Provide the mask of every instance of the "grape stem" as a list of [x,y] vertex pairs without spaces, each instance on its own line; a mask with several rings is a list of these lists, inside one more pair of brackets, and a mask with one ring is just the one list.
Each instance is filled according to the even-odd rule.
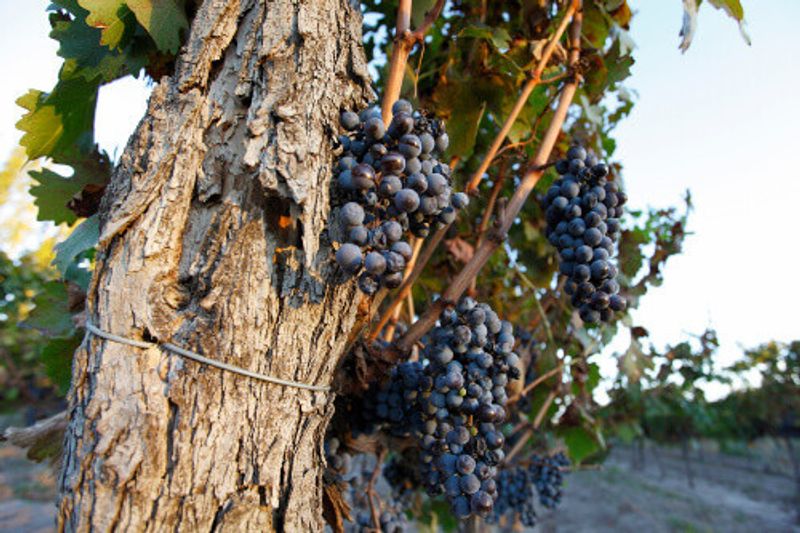
[[[482,214],[476,241],[476,248],[481,246],[485,238],[491,219],[498,196],[506,179],[507,164],[503,163],[499,170],[491,191],[484,213]],[[476,289],[476,284],[477,278],[472,280],[469,292],[473,296]]]
[[412,0],[400,0],[397,11],[396,26],[388,78],[385,86],[384,97],[382,103],[382,117],[387,127],[392,118],[392,106],[398,99],[401,91],[405,68],[410,54],[415,44],[422,41],[426,33],[442,12],[446,0],[438,0],[431,10],[427,12],[422,24],[414,31],[410,31],[410,24],[412,5]]
[[533,294],[533,300],[537,309],[541,322],[544,326],[547,339],[551,346],[556,344],[552,333],[552,329],[546,313],[539,299],[536,294],[536,287],[530,279],[516,266],[515,272],[518,276]]
[[[387,342],[391,342],[395,331],[397,322],[400,316],[401,308],[399,305],[395,305],[392,313],[387,312],[383,314],[379,323],[373,330],[368,340],[371,343],[375,341],[383,328],[386,327],[386,331],[384,338]],[[414,239],[412,257],[406,266],[404,276],[404,281],[410,277],[417,262],[424,239]],[[409,310],[409,324],[413,319],[414,313],[413,300],[409,300],[408,308]],[[408,293],[410,299],[410,291]]]
[[[434,325],[440,314],[447,306],[453,305],[468,287],[472,279],[476,276],[505,237],[519,214],[525,202],[543,173],[543,167],[548,161],[578,87],[581,81],[581,76],[576,74],[563,88],[559,102],[552,119],[532,162],[509,201],[498,227],[492,229],[486,240],[476,250],[472,258],[454,278],[439,300],[433,303],[420,318],[409,329],[394,346],[399,353],[407,353],[414,344]],[[574,14],[570,35],[569,63],[572,68],[577,67],[580,57],[580,41],[582,18],[581,10]]]
[[[413,263],[413,269],[405,278],[394,298],[389,305],[384,311],[369,338],[370,343],[374,341],[399,307],[402,302],[410,295],[413,285],[421,273],[433,254],[446,233],[448,226],[440,229],[434,234],[421,251],[416,259],[412,259]],[[419,238],[418,245],[422,246],[423,240]]]
[[381,471],[381,466],[386,455],[386,449],[382,448],[379,453],[377,458],[376,465],[371,475],[366,491],[368,498],[373,525],[376,531],[381,531],[381,528],[379,514],[379,510],[375,502],[376,495],[375,490],[375,484]]
[[509,399],[508,404],[511,404],[517,401],[526,395],[537,386],[546,380],[561,372],[563,369],[563,363],[559,363],[556,367],[538,377],[524,388],[519,394]]
[[540,426],[546,413],[556,396],[556,389],[552,389],[539,410],[532,424],[521,436],[503,460],[504,464],[510,464],[511,460],[519,453],[533,434]]

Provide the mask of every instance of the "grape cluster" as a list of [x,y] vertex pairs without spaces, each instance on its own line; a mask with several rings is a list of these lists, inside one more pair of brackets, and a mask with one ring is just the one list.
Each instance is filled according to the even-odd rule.
[[[409,525],[406,517],[402,510],[392,507],[387,507],[379,514],[380,533],[403,533],[407,530]],[[374,526],[372,516],[367,511],[362,511],[357,514],[356,521],[357,528],[356,529],[357,533],[375,533],[376,529]]]
[[[324,443],[324,448],[327,466],[322,479],[327,484],[337,484],[343,491],[344,495],[356,512],[356,519],[354,523],[348,525],[347,531],[358,533],[374,533],[376,529],[372,519],[367,491],[371,472],[365,471],[364,467],[368,464],[367,455],[361,454],[355,457],[351,456],[336,437],[329,436]],[[379,524],[381,533],[404,533],[408,527],[408,523],[399,502],[385,502],[376,496],[376,503],[380,505]]]
[[365,294],[373,295],[380,287],[395,288],[402,284],[404,267],[411,258],[412,249],[406,240],[409,233],[419,237],[427,237],[432,227],[453,223],[457,210],[465,207],[469,200],[465,193],[453,193],[450,167],[439,159],[448,146],[449,139],[442,123],[416,110],[406,100],[399,100],[392,106],[393,118],[388,127],[383,124],[379,107],[368,108],[359,115],[350,111],[343,112],[339,120],[348,134],[338,137],[343,150],[337,164],[336,197],[342,202],[337,216],[346,240],[336,252],[336,261],[345,272],[351,275],[359,274],[358,286]]
[[409,436],[421,427],[421,416],[417,405],[418,393],[418,385],[424,375],[423,365],[419,362],[410,361],[397,364],[390,371],[389,378],[384,384],[371,386],[362,399],[358,411],[364,422],[357,425],[362,432],[371,433],[376,429],[384,429],[394,436],[401,437]]
[[422,376],[408,386],[417,390],[421,422],[417,436],[420,449],[420,475],[429,494],[445,494],[455,515],[462,519],[474,514],[485,516],[491,514],[496,496],[496,467],[505,457],[503,449],[505,437],[496,425],[506,419],[505,405],[507,401],[506,385],[509,379],[519,379],[518,356],[513,351],[515,342],[512,324],[500,320],[495,312],[486,304],[479,304],[470,298],[463,298],[453,310],[446,310],[442,315],[439,325],[429,333],[422,355],[427,361]]
[[413,496],[417,488],[422,485],[422,481],[420,477],[418,453],[414,448],[410,448],[397,455],[391,457],[383,467],[382,475],[387,482],[391,490],[392,495],[395,500],[407,507],[411,506]]
[[560,176],[547,191],[543,204],[546,214],[548,240],[559,250],[560,271],[567,279],[563,288],[579,312],[581,319],[586,323],[611,322],[615,311],[625,310],[626,302],[619,294],[619,285],[616,280],[617,268],[611,260],[614,250],[614,244],[621,232],[620,220],[627,197],[615,181],[607,179],[609,174],[608,166],[579,146],[572,146],[567,153],[567,158],[556,163],[556,169]]
[[539,500],[542,505],[548,508],[553,508],[558,505],[561,499],[563,480],[563,474],[562,467],[568,467],[571,461],[562,453],[560,452],[548,457],[542,457],[534,456],[533,460],[530,467],[533,473],[534,482],[539,496]]
[[352,465],[352,456],[341,447],[339,439],[333,437],[326,440],[324,444],[324,448],[327,468],[324,475],[327,483],[341,483],[346,482]]
[[536,524],[535,499],[537,493],[540,505],[549,508],[554,508],[560,503],[563,481],[562,467],[570,466],[570,461],[562,452],[549,456],[532,455],[530,464],[527,468],[519,466],[503,470],[497,476],[497,499],[493,515],[489,519],[496,523],[504,515],[513,520],[516,515],[525,527],[532,527]]
[[490,518],[490,522],[497,523],[502,516],[507,515],[513,522],[514,514],[518,516],[522,526],[531,527],[536,525],[537,518],[534,501],[535,497],[535,486],[530,470],[521,466],[502,470],[497,476],[497,490],[498,494],[493,514]]

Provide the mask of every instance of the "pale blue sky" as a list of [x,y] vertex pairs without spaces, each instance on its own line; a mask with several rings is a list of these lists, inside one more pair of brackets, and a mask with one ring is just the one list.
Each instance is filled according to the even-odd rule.
[[[751,346],[770,339],[789,340],[800,338],[800,285],[795,280],[800,265],[799,220],[800,179],[795,150],[799,142],[800,107],[795,96],[800,80],[800,42],[796,38],[795,24],[800,20],[800,3],[796,0],[743,0],[752,46],[745,45],[733,21],[704,3],[701,9],[697,34],[690,50],[682,56],[677,47],[682,13],[680,0],[631,1],[636,14],[632,27],[637,63],[626,85],[639,95],[633,114],[620,125],[616,134],[619,148],[614,158],[623,162],[632,207],[678,204],[685,189],[691,190],[696,205],[684,254],[671,260],[666,269],[664,286],[653,289],[634,313],[635,322],[648,326],[657,345],[683,340],[686,332],[699,332],[709,324],[717,329],[722,343],[720,362],[729,363],[740,355],[740,345]],[[0,17],[5,27],[0,39],[0,62],[4,76],[0,88],[0,160],[13,149],[20,135],[13,127],[21,112],[12,102],[29,88],[49,89],[54,83],[59,63],[44,11],[48,1],[0,0]],[[119,152],[144,111],[148,89],[141,80],[122,80],[102,90],[96,127],[99,144],[114,154]],[[603,365],[605,376],[613,374],[614,364],[609,360]],[[623,348],[627,339],[619,339],[615,347]]]

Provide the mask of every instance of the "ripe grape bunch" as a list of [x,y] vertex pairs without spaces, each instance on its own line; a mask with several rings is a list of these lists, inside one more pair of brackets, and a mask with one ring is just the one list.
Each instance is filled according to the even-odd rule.
[[561,452],[545,457],[534,454],[530,457],[530,465],[526,467],[518,466],[500,471],[497,480],[498,495],[493,516],[489,520],[496,523],[504,515],[513,521],[514,515],[518,516],[523,526],[532,527],[536,525],[536,516],[534,500],[535,495],[534,488],[538,495],[539,503],[545,507],[552,508],[556,507],[560,501],[563,482],[563,474],[561,469],[570,465],[570,460]]
[[608,179],[609,167],[580,146],[572,146],[567,153],[567,158],[556,163],[556,169],[560,176],[547,191],[543,204],[546,214],[548,240],[558,249],[560,260],[560,273],[567,278],[563,289],[579,312],[581,319],[586,323],[611,322],[615,311],[623,311],[627,304],[619,294],[619,285],[616,280],[617,268],[611,259],[621,231],[620,220],[627,197],[616,182]]
[[389,126],[385,127],[379,107],[368,108],[359,114],[349,111],[341,113],[340,123],[348,133],[339,137],[343,150],[337,164],[336,197],[341,200],[338,219],[345,234],[345,241],[336,253],[336,261],[345,272],[351,275],[360,274],[358,285],[365,294],[372,295],[381,287],[396,288],[402,283],[404,266],[411,259],[412,249],[406,239],[409,233],[421,238],[427,236],[432,228],[451,223],[455,220],[456,210],[465,207],[469,200],[465,193],[453,193],[450,167],[439,159],[448,146],[449,139],[442,123],[414,109],[408,101],[398,100],[392,107],[393,117]]
[[455,515],[461,519],[473,515],[490,515],[497,494],[495,481],[496,467],[504,458],[504,435],[497,426],[506,419],[507,387],[509,379],[519,379],[518,356],[513,351],[515,342],[512,324],[500,320],[495,312],[486,304],[479,304],[470,298],[463,298],[453,310],[446,310],[442,315],[439,326],[430,331],[422,356],[427,360],[423,375],[406,385],[416,390],[422,419],[417,436],[420,449],[420,474],[427,491],[433,495],[444,492]]

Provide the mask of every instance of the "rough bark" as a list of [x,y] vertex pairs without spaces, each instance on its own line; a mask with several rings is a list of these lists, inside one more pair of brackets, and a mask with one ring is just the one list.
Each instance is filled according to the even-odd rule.
[[[100,328],[129,338],[169,342],[254,371],[315,384],[329,384],[355,318],[359,297],[353,283],[344,279],[332,261],[327,231],[333,140],[340,108],[362,105],[369,93],[369,79],[361,46],[361,16],[347,0],[205,0],[200,6],[172,77],[162,79],[152,93],[147,112],[124,153],[103,202],[101,236],[96,271],[88,297],[89,317]],[[89,337],[76,353],[59,502],[59,530],[209,531],[321,531],[321,478],[323,434],[332,411],[333,395],[267,384],[204,366],[157,349],[144,350]]]

